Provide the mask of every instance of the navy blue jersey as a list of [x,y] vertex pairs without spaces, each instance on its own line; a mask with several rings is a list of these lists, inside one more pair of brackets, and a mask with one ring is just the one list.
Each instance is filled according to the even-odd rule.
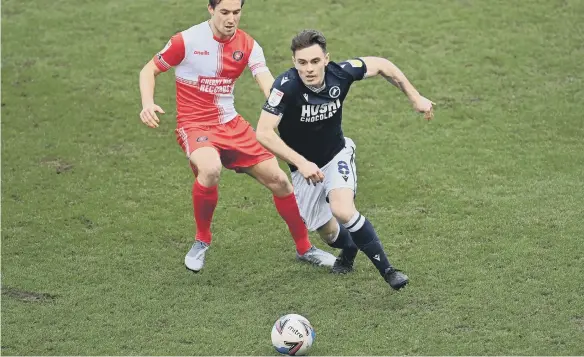
[[[367,70],[364,62],[360,59],[352,59],[338,64],[330,61],[326,67],[325,74],[325,87],[317,93],[304,85],[296,69],[292,68],[277,77],[272,87],[270,96],[264,105],[263,110],[281,117],[278,130],[283,141],[290,147],[308,160],[322,167],[332,160],[337,153],[344,148],[345,142],[341,124],[342,120],[342,107],[351,85],[354,81],[363,79]],[[290,165],[291,170],[295,171],[296,167]]]

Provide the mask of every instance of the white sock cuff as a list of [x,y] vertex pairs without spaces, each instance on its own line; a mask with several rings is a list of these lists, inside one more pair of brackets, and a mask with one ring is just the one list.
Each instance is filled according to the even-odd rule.
[[355,232],[362,228],[365,222],[365,217],[361,215],[358,211],[356,211],[352,218],[347,223],[342,225],[350,232]]

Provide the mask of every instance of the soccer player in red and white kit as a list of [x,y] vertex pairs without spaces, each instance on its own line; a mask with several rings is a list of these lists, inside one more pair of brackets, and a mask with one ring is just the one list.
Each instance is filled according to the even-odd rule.
[[175,67],[177,114],[176,138],[186,155],[196,177],[192,191],[192,196],[196,226],[195,242],[185,258],[185,266],[196,273],[203,268],[206,253],[212,240],[211,223],[218,199],[217,187],[222,167],[248,174],[272,191],[277,210],[286,223],[295,242],[298,259],[320,266],[332,266],[336,260],[333,255],[315,247],[310,243],[307,229],[300,214],[290,181],[278,164],[276,158],[258,142],[253,127],[237,113],[234,107],[234,83],[247,66],[267,99],[274,80],[266,64],[262,48],[251,36],[237,28],[245,0],[209,0],[208,9],[211,19],[174,35],[165,47],[146,64],[140,74],[140,88],[143,109],[140,114],[142,122],[153,129],[159,126],[159,119],[156,113],[165,113],[154,101],[155,76]]

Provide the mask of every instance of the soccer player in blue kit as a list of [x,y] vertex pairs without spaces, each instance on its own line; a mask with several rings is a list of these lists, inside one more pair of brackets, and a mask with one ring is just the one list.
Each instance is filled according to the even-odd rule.
[[332,269],[333,273],[343,274],[352,271],[354,261],[359,249],[370,259],[386,282],[396,291],[408,284],[408,277],[391,265],[373,226],[356,208],[354,202],[357,185],[355,158],[355,143],[344,135],[341,127],[343,103],[353,82],[380,75],[402,91],[409,99],[417,112],[423,113],[427,121],[433,118],[433,102],[419,94],[401,71],[387,59],[376,57],[365,57],[352,59],[339,63],[331,62],[326,47],[326,40],[323,34],[315,30],[304,30],[294,37],[291,45],[294,67],[277,77],[272,87],[270,95],[263,108],[257,127],[257,138],[262,145],[289,164],[296,198],[303,218],[309,231],[316,231],[330,246],[342,249]]

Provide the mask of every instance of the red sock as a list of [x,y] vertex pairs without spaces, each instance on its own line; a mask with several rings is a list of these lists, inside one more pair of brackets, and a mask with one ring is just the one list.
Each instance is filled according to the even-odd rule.
[[300,214],[294,193],[289,194],[289,195],[282,197],[273,196],[275,205],[278,212],[288,226],[290,232],[295,243],[297,252],[302,255],[311,248],[312,245],[309,240],[308,231]]
[[202,185],[196,180],[193,186],[192,196],[193,200],[195,223],[196,221],[196,234],[195,239],[210,244],[212,237],[211,230],[210,230],[213,214],[218,202],[218,192],[217,185],[210,187],[206,187]]

